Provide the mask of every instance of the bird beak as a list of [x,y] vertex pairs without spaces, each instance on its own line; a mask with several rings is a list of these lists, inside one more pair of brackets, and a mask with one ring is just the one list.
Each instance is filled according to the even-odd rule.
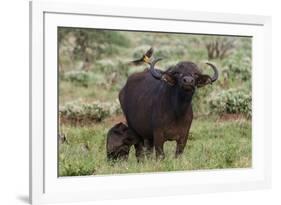
[[150,58],[145,55],[144,56],[143,60],[144,62],[149,64],[150,62]]

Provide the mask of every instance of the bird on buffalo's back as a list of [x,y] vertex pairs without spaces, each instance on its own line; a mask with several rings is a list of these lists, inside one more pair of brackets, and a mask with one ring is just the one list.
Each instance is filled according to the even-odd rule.
[[147,63],[149,64],[151,60],[151,58],[153,54],[154,51],[152,47],[141,57],[141,58],[130,62],[129,65],[138,65],[136,66],[143,64],[143,63]]

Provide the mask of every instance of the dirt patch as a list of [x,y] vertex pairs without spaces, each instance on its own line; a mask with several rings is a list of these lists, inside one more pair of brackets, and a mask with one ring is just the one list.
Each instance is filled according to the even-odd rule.
[[218,121],[228,121],[233,120],[231,121],[236,120],[245,119],[246,117],[245,115],[239,114],[224,114],[219,116]]
[[119,115],[112,116],[110,117],[105,119],[104,122],[107,124],[112,124],[112,125],[116,124],[120,122],[122,122],[126,124],[127,124],[126,120],[123,114],[121,114]]
[[89,117],[73,117],[73,118],[61,116],[60,119],[60,123],[62,124],[66,124],[74,126],[88,126],[94,124],[103,124],[114,125],[120,122],[124,122],[126,125],[126,121],[125,118],[121,113],[120,115],[116,115],[108,117],[102,120],[93,119]]

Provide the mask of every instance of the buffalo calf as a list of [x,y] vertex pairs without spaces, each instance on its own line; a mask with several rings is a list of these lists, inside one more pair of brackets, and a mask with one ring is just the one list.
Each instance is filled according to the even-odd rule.
[[122,159],[126,160],[128,157],[130,149],[131,146],[139,142],[137,137],[132,130],[129,129],[126,125],[122,123],[119,123],[115,125],[108,131],[107,137],[107,141],[106,145],[107,155],[108,160],[115,160]]

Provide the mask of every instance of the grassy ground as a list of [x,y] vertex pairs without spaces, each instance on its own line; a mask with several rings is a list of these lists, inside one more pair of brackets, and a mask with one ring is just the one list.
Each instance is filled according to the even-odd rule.
[[90,126],[76,127],[64,125],[62,128],[67,135],[68,143],[60,144],[59,167],[59,172],[60,176],[84,175],[95,175],[108,174],[127,173],[150,172],[189,170],[229,168],[251,167],[251,122],[242,117],[234,119],[229,118],[227,120],[215,117],[203,117],[194,120],[187,146],[182,156],[177,159],[174,158],[175,146],[175,142],[166,142],[164,147],[166,158],[162,161],[155,161],[155,159],[146,159],[143,163],[138,163],[134,155],[134,148],[132,147],[128,161],[124,161],[118,162],[114,165],[107,162],[105,146],[106,138],[106,134],[108,130],[112,125],[111,119],[106,123],[94,124]]

